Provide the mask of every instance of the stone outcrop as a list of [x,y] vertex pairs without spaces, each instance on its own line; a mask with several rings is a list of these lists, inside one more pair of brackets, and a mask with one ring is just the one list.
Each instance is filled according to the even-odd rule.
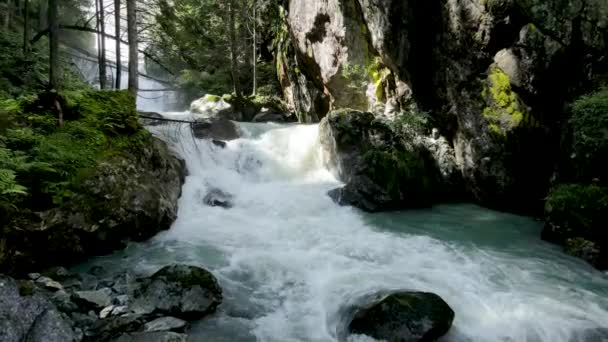
[[78,191],[70,200],[59,207],[48,211],[31,215],[20,220],[17,227],[10,228],[4,236],[5,241],[0,248],[0,268],[10,274],[24,274],[30,271],[50,266],[71,264],[90,256],[103,254],[122,247],[127,240],[142,241],[151,237],[160,231],[169,229],[177,214],[177,205],[186,172],[185,163],[174,155],[163,142],[148,135],[145,142],[138,148],[122,154],[109,157],[97,163],[96,168],[85,175],[80,183]]
[[398,118],[407,112],[430,111],[436,127],[454,150],[458,168],[472,197],[483,204],[503,209],[540,211],[557,154],[564,115],[564,102],[600,83],[608,73],[608,61],[605,56],[608,33],[608,3],[595,0],[558,1],[518,0],[466,0],[400,1],[356,0],[284,1],[285,27],[279,38],[280,44],[276,52],[277,68],[287,102],[298,112],[301,121],[316,121],[332,110],[346,107],[373,112],[379,117]]

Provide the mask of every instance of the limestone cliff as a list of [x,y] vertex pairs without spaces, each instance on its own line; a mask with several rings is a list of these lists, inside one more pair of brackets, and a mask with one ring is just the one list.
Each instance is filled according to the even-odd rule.
[[348,108],[375,112],[378,117],[395,120],[419,111],[431,112],[434,124],[454,147],[457,161],[469,191],[476,200],[490,206],[515,210],[540,209],[554,170],[564,119],[564,104],[576,96],[604,82],[608,73],[606,54],[608,35],[608,3],[602,0],[547,1],[529,0],[434,0],[430,1],[384,0],[291,0],[284,2],[284,30],[277,56],[278,73],[287,99],[302,121],[316,121],[333,109]]

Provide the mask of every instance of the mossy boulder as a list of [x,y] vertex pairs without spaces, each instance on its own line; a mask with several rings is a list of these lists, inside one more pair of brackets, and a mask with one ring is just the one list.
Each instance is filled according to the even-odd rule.
[[213,312],[222,301],[222,291],[215,277],[208,271],[199,267],[183,265],[172,265],[162,268],[150,277],[141,280],[141,284],[134,294],[134,305],[137,311],[154,315],[168,315],[189,320],[199,319]]
[[[185,163],[173,155],[164,143],[154,137],[139,124],[135,108],[135,99],[125,91],[87,91],[53,94],[52,106],[48,105],[48,93],[20,100],[10,108],[15,119],[0,140],[0,167],[13,177],[19,191],[8,198],[4,194],[0,196],[1,207],[9,199],[10,215],[3,215],[0,239],[0,271],[23,274],[43,267],[76,262],[88,256],[106,253],[124,246],[124,241],[145,239],[170,226],[176,215],[177,205],[185,173]],[[56,102],[60,102],[64,117],[63,127],[59,126]]]
[[324,163],[341,180],[346,183],[345,187],[331,191],[330,195],[338,204],[353,205],[367,211],[393,210],[402,208],[427,206],[432,203],[433,186],[437,172],[429,153],[422,147],[411,143],[405,142],[385,124],[375,119],[374,114],[349,110],[331,112],[320,124],[320,139],[324,152]]
[[446,302],[436,294],[421,292],[399,292],[381,297],[363,307],[357,309],[348,327],[348,331],[352,334],[363,334],[379,340],[394,342],[406,342],[435,341],[447,333],[451,326],[455,316],[454,312]]
[[548,196],[545,208],[545,218],[546,224],[542,234],[543,239],[566,246],[567,253],[581,257],[600,269],[608,269],[608,215],[608,187],[595,185],[567,184],[555,187]]

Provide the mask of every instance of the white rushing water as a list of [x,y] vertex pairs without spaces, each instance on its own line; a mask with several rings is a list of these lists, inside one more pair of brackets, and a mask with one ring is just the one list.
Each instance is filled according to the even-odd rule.
[[[218,277],[224,290],[225,300],[217,314],[193,326],[191,341],[336,341],[340,339],[344,308],[363,296],[380,290],[405,289],[435,292],[445,299],[456,313],[454,325],[443,341],[594,341],[589,334],[608,325],[608,279],[582,262],[564,255],[555,247],[539,240],[540,223],[528,218],[494,212],[471,205],[445,205],[434,209],[372,215],[334,204],[325,192],[341,184],[322,166],[316,125],[239,124],[243,138],[232,141],[223,149],[203,140],[194,139],[187,125],[158,126],[151,129],[164,139],[186,160],[189,172],[183,191],[177,220],[170,231],[161,234],[148,243],[135,245],[99,262],[117,264],[144,272],[151,272],[169,263],[180,262],[206,267]],[[234,195],[234,208],[205,207],[201,200],[212,187]],[[367,340],[361,336],[349,340]]]

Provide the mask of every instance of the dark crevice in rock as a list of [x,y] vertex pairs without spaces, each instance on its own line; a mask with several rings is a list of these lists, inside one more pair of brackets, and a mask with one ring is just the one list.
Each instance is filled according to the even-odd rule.
[[329,15],[325,13],[319,13],[315,18],[313,29],[306,34],[306,39],[312,43],[319,42],[323,41],[326,35],[326,28],[324,24],[329,23],[330,19]]

